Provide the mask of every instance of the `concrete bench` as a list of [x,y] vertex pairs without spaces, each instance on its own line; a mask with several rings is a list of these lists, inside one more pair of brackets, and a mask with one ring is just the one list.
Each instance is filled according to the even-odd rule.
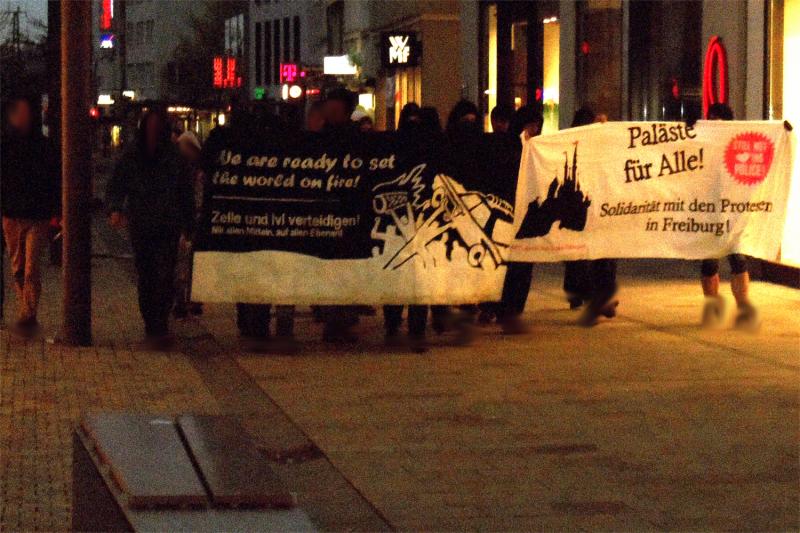
[[249,439],[243,429],[231,417],[186,415],[175,418],[171,417],[119,413],[86,416],[75,431],[73,455],[73,530],[89,531],[112,530],[143,531],[158,530],[227,531],[308,531],[316,529],[303,511],[295,507],[296,499],[271,468],[266,458]]

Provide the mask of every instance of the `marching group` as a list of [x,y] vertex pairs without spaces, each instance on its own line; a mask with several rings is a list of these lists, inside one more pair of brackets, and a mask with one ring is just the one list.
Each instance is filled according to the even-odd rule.
[[[134,141],[117,162],[104,199],[112,228],[127,228],[134,254],[139,309],[144,322],[147,347],[166,350],[171,344],[169,318],[202,314],[203,305],[190,300],[192,243],[201,212],[204,181],[209,172],[219,139],[234,130],[246,136],[285,134],[288,126],[278,117],[260,110],[234,109],[229,125],[215,127],[203,147],[193,132],[174,129],[165,110],[152,107],[142,114]],[[34,337],[39,330],[37,311],[41,287],[41,257],[50,226],[57,225],[60,209],[60,171],[54,149],[35,124],[31,100],[22,96],[5,101],[2,143],[2,219],[4,246],[8,251],[18,310],[13,331],[23,337]],[[498,323],[506,334],[526,333],[526,326],[521,318],[531,285],[533,265],[529,263],[508,263],[501,300],[454,307],[411,305],[406,312],[407,334],[402,336],[403,306],[385,305],[383,309],[386,344],[409,346],[415,351],[424,351],[429,315],[432,329],[438,334],[455,330],[459,341],[469,340],[474,324]],[[582,309],[578,323],[593,327],[602,317],[613,318],[617,311],[617,261],[612,259],[566,262],[563,286],[570,309]],[[442,128],[437,109],[409,103],[401,110],[397,129],[411,139],[442,135],[451,139],[484,131],[477,106],[465,100],[456,103]],[[249,348],[294,347],[294,306],[276,306],[275,336],[269,344],[272,306],[242,303],[236,306],[238,329]],[[305,118],[305,130],[333,134],[372,131],[372,119],[356,110],[352,93],[342,88],[330,91],[325,99],[311,104]],[[493,134],[510,136],[521,143],[541,133],[544,117],[534,105],[525,105],[516,110],[498,105],[490,114]],[[362,306],[314,306],[314,318],[323,324],[323,341],[346,344],[357,340],[354,328],[363,314],[375,314],[373,307]],[[746,258],[737,254],[729,256],[732,275],[731,284],[737,307],[736,326],[752,328],[758,324],[758,314],[748,297],[749,277]],[[709,258],[701,264],[702,288],[706,299],[702,319],[704,325],[719,325],[724,318],[724,300],[720,295],[719,260]],[[585,106],[575,114],[572,128],[606,119]],[[717,103],[709,111],[709,119],[732,120],[731,108]]]

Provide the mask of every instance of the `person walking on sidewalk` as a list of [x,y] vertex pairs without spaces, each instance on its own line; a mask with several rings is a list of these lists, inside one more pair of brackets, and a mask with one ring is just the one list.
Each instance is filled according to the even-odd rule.
[[[533,264],[524,262],[508,262],[501,299],[496,309],[497,321],[501,324],[504,334],[526,334],[529,328],[521,319],[531,287],[533,270]],[[543,116],[539,109],[530,104],[521,107],[514,114],[511,120],[510,134],[524,144],[528,140],[541,134],[544,120]]]
[[10,260],[18,311],[14,331],[25,338],[33,337],[38,331],[37,311],[41,292],[41,251],[48,241],[48,231],[51,218],[58,216],[60,211],[60,173],[56,151],[35,124],[32,101],[25,97],[11,98],[6,107],[6,120],[3,138],[0,176],[2,184],[2,229]]
[[[754,330],[758,328],[760,324],[759,314],[756,308],[749,299],[749,289],[750,279],[746,256],[739,254],[732,254],[727,257],[731,271],[731,289],[737,304],[737,314],[735,320],[735,327]],[[707,327],[716,327],[720,325],[724,317],[724,300],[719,294],[720,278],[719,274],[720,266],[719,259],[714,258],[701,261],[702,288],[706,301],[703,309],[702,320],[703,325]],[[733,120],[734,116],[731,108],[727,104],[717,103],[709,107],[707,120]]]
[[[190,315],[202,315],[202,304],[190,301],[194,236],[180,237],[176,266],[176,287],[175,304],[173,313],[176,318],[184,318]],[[205,175],[201,163],[201,145],[196,135],[191,131],[187,130],[180,134],[176,144],[180,154],[188,168],[190,174],[193,196],[195,222],[199,221],[202,207]]]
[[166,114],[161,109],[152,109],[144,114],[140,122],[135,145],[118,162],[107,189],[106,198],[110,214],[110,224],[118,230],[128,225],[138,279],[137,289],[140,311],[145,325],[146,347],[154,349],[168,349],[171,345],[168,321],[173,302],[176,259],[180,234],[190,234],[194,224],[193,188],[188,170],[170,139],[171,132]]

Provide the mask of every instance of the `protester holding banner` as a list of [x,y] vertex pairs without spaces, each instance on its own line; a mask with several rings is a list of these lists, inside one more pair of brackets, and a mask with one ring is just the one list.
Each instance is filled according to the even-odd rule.
[[[401,110],[397,129],[400,141],[407,144],[425,142],[429,142],[433,134],[437,136],[440,132],[438,128],[433,129],[430,123],[424,124],[420,107],[415,103],[409,102]],[[415,352],[422,352],[426,351],[425,341],[428,311],[428,306],[412,305],[408,309],[408,338],[410,346]],[[402,321],[402,314],[403,306],[397,305],[385,305],[383,309],[386,344],[391,346],[403,344],[399,332]],[[435,120],[438,122],[438,115]]]
[[[617,291],[616,273],[617,269],[616,261],[611,259],[599,259],[590,261],[582,260],[565,262],[565,268],[564,287],[571,309],[576,309],[584,303],[589,303],[579,319],[580,324],[586,326],[592,326],[596,324],[599,317],[614,318],[618,301],[612,299]],[[571,127],[577,127],[603,121],[603,115],[598,121],[598,116],[589,106],[585,106],[576,111]]]
[[146,343],[152,349],[168,349],[171,344],[168,321],[173,302],[176,259],[179,236],[192,230],[194,223],[193,192],[189,174],[170,138],[169,122],[163,110],[153,109],[144,114],[140,122],[135,146],[122,156],[108,185],[106,198],[109,208],[111,225],[116,228],[129,227],[138,279],[139,308],[145,324]]
[[[524,310],[530,289],[532,280],[533,264],[525,262],[508,262],[501,302],[497,308],[497,319],[506,334],[521,334],[526,332],[527,328],[520,318]],[[544,121],[542,113],[532,105],[526,105],[517,110],[512,117],[511,121],[510,134],[523,143],[540,134]]]
[[[355,107],[354,95],[344,87],[331,90],[326,97],[323,109],[325,124],[322,131],[324,135],[331,137],[349,137],[359,134],[357,127],[350,119]],[[324,322],[323,341],[334,343],[348,343],[357,341],[357,336],[353,329],[359,320],[358,313],[359,306],[321,306],[320,311]]]
[[[191,267],[193,247],[192,243],[194,236],[182,236],[179,243],[176,272],[176,297],[173,312],[176,318],[184,318],[190,314],[195,315],[202,314],[202,304],[190,301]],[[200,164],[201,156],[201,145],[199,140],[193,132],[187,130],[180,134],[176,143],[180,154],[188,168],[192,187],[196,221],[200,219],[203,197],[203,183],[205,175]]]
[[[736,326],[747,329],[756,329],[759,324],[759,316],[757,310],[749,298],[749,275],[746,256],[735,253],[728,256],[731,272],[731,288],[737,305]],[[724,318],[724,300],[719,294],[720,278],[719,274],[720,264],[719,259],[705,259],[701,263],[702,286],[706,301],[701,319],[704,326],[711,327],[719,326]],[[726,104],[715,103],[710,106],[708,112],[708,120],[734,120],[733,110]]]

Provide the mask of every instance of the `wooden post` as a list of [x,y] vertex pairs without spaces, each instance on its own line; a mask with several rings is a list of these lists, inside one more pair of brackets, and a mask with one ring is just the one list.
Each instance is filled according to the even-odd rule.
[[91,324],[91,135],[89,110],[91,101],[91,46],[92,2],[80,0],[61,0],[61,112],[62,122],[61,133],[62,169],[63,285],[63,316],[62,339],[66,344],[86,346],[92,343]]

